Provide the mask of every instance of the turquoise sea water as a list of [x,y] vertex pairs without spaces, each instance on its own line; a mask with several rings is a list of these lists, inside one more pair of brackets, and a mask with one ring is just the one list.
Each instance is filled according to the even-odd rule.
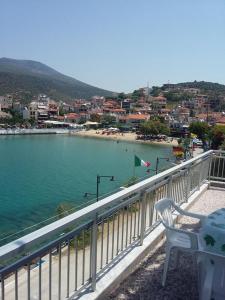
[[[152,163],[152,168],[155,168],[156,157],[168,157],[172,156],[171,147],[154,145],[147,145],[132,143],[86,138],[72,136],[52,135],[41,135],[37,136],[0,136],[0,240],[3,237],[37,223],[55,215],[57,206],[60,202],[67,201],[71,202],[78,210],[80,206],[87,205],[91,198],[83,198],[85,192],[96,193],[96,175],[115,175],[115,181],[110,181],[106,178],[101,178],[100,189],[101,195],[118,189],[127,179],[133,175],[134,153],[141,158]],[[135,169],[137,175],[141,177],[148,175],[145,167],[140,167]],[[165,161],[161,161],[161,167],[165,167]]]

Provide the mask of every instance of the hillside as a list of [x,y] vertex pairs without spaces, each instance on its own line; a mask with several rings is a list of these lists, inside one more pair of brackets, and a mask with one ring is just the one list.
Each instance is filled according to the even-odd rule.
[[194,81],[192,82],[187,82],[175,84],[165,84],[162,86],[162,90],[164,90],[168,88],[168,87],[171,88],[175,89],[178,88],[195,88],[199,89],[203,92],[210,92],[221,93],[225,93],[225,85],[217,83],[202,81]]
[[69,100],[73,98],[88,98],[95,95],[104,96],[112,96],[113,92],[98,88],[87,84],[71,77],[62,74],[42,63],[29,60],[20,60],[5,58],[0,58],[0,95],[3,95],[7,93],[13,93],[28,94],[32,96],[41,93],[47,94],[54,99],[61,100]]

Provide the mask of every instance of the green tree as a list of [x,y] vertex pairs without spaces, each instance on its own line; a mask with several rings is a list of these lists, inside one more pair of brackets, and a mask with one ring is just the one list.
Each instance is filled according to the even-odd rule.
[[168,102],[174,102],[176,103],[184,100],[188,100],[193,96],[188,93],[184,92],[174,92],[170,91],[165,93],[164,94],[164,95],[167,99]]
[[8,112],[11,116],[10,118],[6,118],[4,123],[6,123],[10,125],[14,125],[19,124],[19,125],[24,123],[24,121],[22,116],[23,115],[10,109]]
[[156,86],[153,86],[150,94],[155,97],[158,96],[159,96],[160,92],[161,92],[161,88]]
[[[66,201],[62,202],[57,206],[56,211],[56,215],[58,219],[64,218],[65,217],[74,212],[75,210],[74,206],[69,202]],[[72,226],[70,226],[68,227],[63,230],[63,234],[67,233],[73,230],[74,227]]]
[[[56,214],[58,218],[59,219],[63,218],[76,211],[72,203],[66,201],[59,204],[56,209]],[[90,240],[91,234],[90,229],[86,229],[77,236],[77,243],[78,249],[81,249],[85,244],[85,247],[90,244]],[[63,232],[64,234],[69,232],[73,230],[74,228],[74,226],[70,226],[63,230]],[[74,242],[72,239],[70,242],[70,247],[74,248]]]
[[155,115],[151,117],[151,120],[158,121],[162,122],[160,123],[165,123],[165,118],[162,116],[157,116]]
[[127,96],[123,93],[119,93],[117,98],[119,99],[117,100],[121,100],[120,101],[125,99],[126,97]]
[[151,134],[156,135],[160,134],[169,135],[170,131],[168,127],[163,123],[158,120],[150,120],[145,122],[140,125],[140,132],[145,135],[147,135]]
[[103,126],[108,125],[114,125],[116,121],[116,118],[113,116],[104,114],[103,116],[102,114],[101,121],[101,122]]
[[132,100],[136,102],[142,95],[143,97],[143,93],[139,90],[134,90],[131,96]]
[[137,183],[138,181],[138,177],[137,176],[133,176],[129,178],[123,185],[125,187],[129,187]]
[[225,140],[224,140],[220,147],[221,149],[221,150],[225,151]]
[[198,138],[204,141],[207,139],[210,133],[210,128],[207,122],[203,122],[197,121],[191,123],[189,128],[190,132],[196,134]]
[[65,201],[66,202],[62,202],[57,206],[56,210],[56,214],[58,218],[59,219],[60,219],[67,216],[73,212],[75,211],[75,209],[73,205],[72,204],[72,203]]
[[190,111],[190,117],[195,117],[195,112],[192,108]]
[[100,123],[101,119],[100,115],[95,113],[96,114],[91,114],[90,117],[90,121],[95,122],[96,122]]
[[222,126],[215,125],[212,129],[211,132],[211,148],[215,150],[222,146],[223,144],[224,146],[225,136],[225,128]]
[[36,124],[36,122],[35,117],[34,119],[33,117],[29,119],[29,122],[31,125],[32,126]]
[[59,110],[59,115],[61,116],[65,116],[63,115],[67,112],[64,111],[62,107],[60,107]]

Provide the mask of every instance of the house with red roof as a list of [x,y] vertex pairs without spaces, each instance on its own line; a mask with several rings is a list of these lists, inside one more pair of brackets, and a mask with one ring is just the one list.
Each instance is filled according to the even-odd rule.
[[151,117],[147,114],[131,114],[127,115],[119,117],[119,122],[123,124],[124,124],[137,128],[141,125],[140,124],[144,122],[149,120],[150,118]]
[[74,123],[78,123],[80,119],[80,115],[75,113],[69,113],[64,115],[64,120],[65,122]]
[[162,109],[165,109],[167,104],[167,98],[163,96],[159,95],[161,96],[153,97],[152,96],[151,103],[152,108],[154,111],[158,111]]

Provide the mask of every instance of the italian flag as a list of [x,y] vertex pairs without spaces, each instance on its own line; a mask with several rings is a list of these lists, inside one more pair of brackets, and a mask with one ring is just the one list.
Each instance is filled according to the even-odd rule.
[[134,159],[134,163],[135,167],[144,166],[145,167],[149,167],[150,166],[150,162],[146,161],[148,162],[146,162],[135,155]]

